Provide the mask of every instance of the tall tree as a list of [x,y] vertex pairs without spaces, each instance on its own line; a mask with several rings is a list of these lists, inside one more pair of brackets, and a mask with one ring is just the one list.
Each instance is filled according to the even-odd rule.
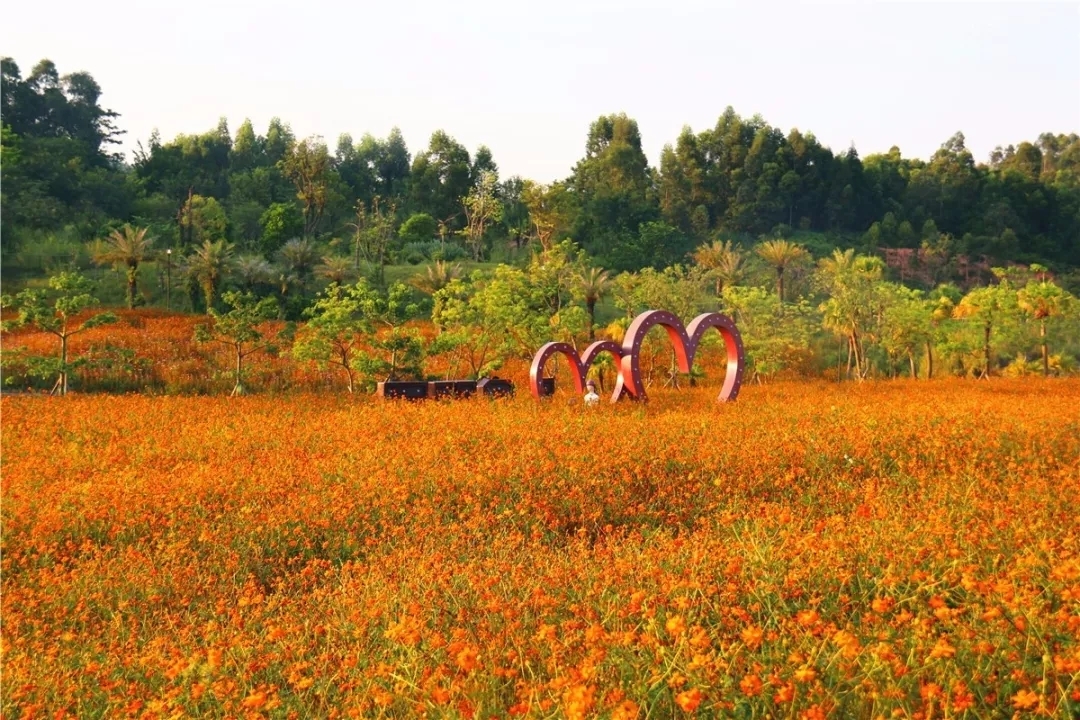
[[[1038,282],[1031,282],[1019,291],[1018,296],[1019,308],[1039,324],[1040,349],[1044,375],[1048,376],[1050,371],[1049,352],[1049,343],[1047,329],[1048,320],[1068,314],[1074,299],[1069,293],[1050,281],[1044,279]],[[1046,269],[1036,265],[1033,269]]]
[[282,172],[293,182],[297,192],[296,197],[302,202],[304,222],[304,236],[309,237],[314,235],[326,207],[330,159],[326,145],[316,138],[308,138],[292,146],[281,163]]
[[127,285],[126,300],[129,308],[134,308],[138,299],[137,286],[139,264],[150,258],[152,253],[153,237],[147,237],[148,228],[135,228],[126,224],[123,228],[112,231],[105,241],[105,246],[95,253],[94,259],[98,264],[125,265]]
[[778,299],[782,302],[784,301],[784,280],[785,274],[792,266],[809,258],[808,252],[801,246],[791,241],[779,239],[765,241],[756,248],[757,254],[776,271],[776,282]]
[[192,254],[187,258],[187,271],[196,280],[203,291],[205,300],[207,313],[211,312],[225,278],[231,270],[234,249],[232,245],[223,240],[211,243],[208,239],[199,247],[195,248]]
[[[246,358],[258,352],[276,349],[273,342],[259,326],[263,322],[272,318],[276,312],[276,302],[274,298],[257,299],[253,294],[232,291],[224,293],[223,302],[230,310],[221,313],[211,307],[208,312],[212,319],[209,324],[200,324],[195,327],[194,339],[201,343],[215,342],[230,349],[234,362],[234,384],[230,397],[246,393],[243,384],[243,363]],[[289,328],[278,334],[282,338],[287,336]]]
[[496,195],[497,185],[497,177],[493,172],[484,171],[475,186],[461,202],[466,222],[462,232],[466,245],[472,252],[474,261],[481,260],[485,247],[485,236],[491,225],[501,220],[503,207]]

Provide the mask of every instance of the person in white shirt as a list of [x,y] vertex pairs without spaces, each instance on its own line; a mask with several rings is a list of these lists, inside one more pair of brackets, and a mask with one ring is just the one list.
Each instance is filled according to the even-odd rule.
[[596,383],[590,378],[586,383],[586,393],[584,397],[585,406],[596,406],[599,402],[599,396],[596,391]]

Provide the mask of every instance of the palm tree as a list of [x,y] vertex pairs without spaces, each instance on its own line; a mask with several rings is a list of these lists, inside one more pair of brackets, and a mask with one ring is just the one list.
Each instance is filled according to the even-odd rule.
[[207,307],[207,314],[212,307],[226,276],[231,270],[234,249],[233,245],[221,240],[212,243],[207,239],[202,246],[196,248],[188,260],[188,270],[196,279],[203,290]]
[[578,286],[586,304],[589,320],[589,336],[590,340],[594,339],[595,307],[597,303],[608,291],[611,284],[609,272],[599,267],[590,267],[587,273],[578,276]]
[[342,256],[323,256],[322,263],[314,269],[319,276],[339,285],[344,285],[352,277],[353,273],[352,263],[350,258]]
[[828,282],[833,282],[838,278],[851,270],[855,263],[855,253],[854,249],[849,249],[843,252],[839,249],[835,249],[830,257],[822,258],[819,262],[819,267],[823,275]]
[[269,262],[259,255],[243,255],[236,260],[233,267],[233,271],[242,289],[249,292],[254,292],[259,285],[269,282],[273,273],[273,269]]
[[140,263],[152,257],[153,238],[147,238],[148,228],[134,228],[129,224],[125,224],[121,230],[113,230],[105,240],[104,246],[94,254],[94,262],[100,265],[125,265],[127,282],[127,303],[129,308],[134,308],[137,295],[137,274]]
[[463,276],[463,269],[460,263],[449,263],[441,260],[437,260],[426,268],[426,275],[418,275],[412,280],[412,284],[423,292],[433,294],[449,285],[454,280]]
[[308,239],[294,239],[288,241],[279,251],[281,262],[288,272],[296,276],[302,284],[312,272],[318,263],[319,258],[316,246]]
[[777,273],[777,288],[779,300],[783,303],[784,295],[784,274],[787,269],[808,257],[808,253],[802,246],[787,240],[777,239],[763,242],[757,248],[757,252],[767,263],[775,268]]
[[743,272],[742,263],[744,258],[742,252],[732,245],[731,241],[722,241],[716,240],[711,243],[699,246],[693,253],[693,257],[697,264],[707,270],[713,277],[715,281],[715,293],[718,297],[722,293],[724,286],[737,284],[742,278]]

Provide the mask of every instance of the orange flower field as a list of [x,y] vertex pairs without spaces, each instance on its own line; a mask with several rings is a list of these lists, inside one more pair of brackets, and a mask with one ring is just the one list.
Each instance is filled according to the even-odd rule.
[[2,635],[3,717],[514,717],[617,718],[1078,717],[1080,703],[1080,380],[1032,380],[746,385],[737,403],[716,404],[714,387],[651,392],[652,402],[590,408],[518,398],[410,404],[336,395],[5,397],[0,403],[3,437]]

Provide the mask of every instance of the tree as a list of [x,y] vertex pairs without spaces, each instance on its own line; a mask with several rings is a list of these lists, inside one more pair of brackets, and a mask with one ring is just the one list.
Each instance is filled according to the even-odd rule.
[[[591,124],[586,143],[586,155],[575,167],[569,183],[579,209],[572,236],[592,255],[603,260],[608,267],[620,269],[635,269],[630,263],[650,264],[654,259],[636,249],[620,252],[620,245],[634,245],[638,240],[640,225],[659,220],[659,208],[652,191],[653,179],[642,145],[642,139],[637,123],[624,114],[603,116]],[[615,261],[616,252],[622,258],[622,263]]]
[[445,220],[455,231],[463,226],[456,220],[460,214],[462,198],[468,195],[473,186],[473,174],[470,156],[465,147],[441,130],[432,133],[427,150],[416,156],[413,162],[409,181],[410,197],[410,209],[414,212],[425,212],[436,218]]
[[179,215],[179,223],[182,233],[181,237],[186,239],[186,245],[192,245],[201,242],[216,242],[226,239],[228,232],[228,219],[224,210],[215,198],[194,194],[189,196],[181,207]]
[[693,256],[695,262],[713,276],[715,283],[715,292],[718,298],[726,285],[737,284],[741,279],[743,272],[742,268],[743,256],[739,249],[733,247],[731,241],[722,241],[716,240],[711,243],[701,245],[694,251]]
[[818,283],[830,296],[819,306],[823,326],[845,340],[847,345],[847,375],[862,381],[870,371],[867,343],[880,321],[884,300],[880,281],[884,270],[884,263],[878,257],[856,256],[853,250],[843,252],[836,250],[831,258],[823,259],[819,264]]
[[992,366],[992,349],[991,344],[993,332],[1016,306],[1018,297],[1000,271],[999,282],[988,286],[976,288],[967,293],[955,308],[954,316],[960,319],[970,320],[980,324],[983,332],[983,378],[989,378]]
[[533,230],[533,236],[541,246],[541,250],[549,250],[569,231],[573,221],[573,199],[565,183],[556,182],[549,185],[539,184],[527,179],[523,184],[520,198],[526,207]]
[[438,235],[438,225],[435,219],[427,213],[414,213],[400,227],[398,231],[399,239],[404,243],[429,243]]
[[55,336],[60,340],[59,361],[40,363],[34,370],[36,374],[43,377],[57,375],[57,380],[52,390],[52,394],[66,395],[69,387],[69,373],[73,365],[68,358],[68,342],[71,337],[95,327],[114,322],[118,319],[110,312],[94,313],[76,325],[75,318],[99,304],[99,300],[92,294],[94,287],[92,282],[77,273],[63,272],[49,278],[47,291],[25,289],[14,297],[4,296],[1,304],[4,309],[14,306],[18,308],[17,319],[3,322],[4,331],[29,325]]
[[327,203],[328,174],[330,159],[326,145],[317,138],[309,138],[294,144],[280,164],[282,172],[293,182],[297,192],[296,197],[302,202],[304,223],[304,237],[311,237],[315,232],[321,219]]
[[124,265],[126,269],[127,290],[126,297],[128,308],[134,308],[138,299],[137,288],[138,270],[140,263],[151,257],[153,238],[147,236],[148,228],[134,228],[129,224],[125,224],[122,229],[112,231],[105,242],[105,247],[98,250],[94,256],[95,263],[102,264]]
[[[212,319],[211,324],[200,324],[195,327],[194,339],[200,343],[212,342],[223,345],[230,349],[235,360],[234,369],[234,386],[229,396],[244,394],[245,390],[242,384],[244,359],[258,352],[275,349],[272,340],[267,338],[258,326],[276,314],[276,299],[269,297],[258,300],[253,294],[230,291],[223,295],[223,303],[231,309],[222,313],[211,307],[208,312]],[[278,335],[280,339],[287,336],[288,328]]]
[[360,304],[362,316],[376,331],[366,340],[370,350],[358,352],[353,366],[363,375],[371,380],[380,379],[387,381],[408,377],[419,377],[422,373],[422,364],[425,352],[425,342],[423,337],[416,329],[405,327],[406,323],[420,315],[420,305],[413,301],[411,289],[399,282],[391,285],[384,294],[374,293],[366,296]]
[[485,234],[490,225],[499,221],[502,216],[502,206],[495,194],[497,185],[497,177],[493,172],[485,171],[481,175],[476,185],[462,201],[466,224],[461,233],[465,239],[466,244],[472,251],[474,260],[480,261],[485,247]]
[[578,276],[578,289],[585,303],[588,316],[588,334],[590,340],[594,339],[595,313],[595,307],[597,303],[608,292],[611,282],[609,274],[606,270],[596,267],[591,267],[586,271]]
[[268,256],[282,246],[287,240],[301,235],[304,231],[304,218],[293,202],[287,203],[273,203],[263,212],[259,220],[262,231],[261,248],[264,254]]
[[729,285],[723,289],[722,300],[725,310],[736,322],[743,341],[747,362],[747,376],[751,381],[762,382],[786,370],[796,369],[806,364],[809,357],[809,346],[813,331],[813,319],[810,307],[806,302],[783,305],[773,293],[762,287],[744,287]]
[[314,271],[319,259],[318,251],[314,243],[308,238],[295,238],[285,243],[278,253],[279,261],[285,272],[297,278],[299,284],[304,287]]
[[[1065,315],[1073,299],[1069,293],[1050,281],[1044,280],[1037,282],[1031,282],[1018,292],[1018,303],[1021,310],[1039,323],[1040,346],[1044,376],[1048,376],[1050,371],[1047,323],[1049,319]],[[1033,265],[1031,270],[1045,270],[1042,266]]]
[[348,280],[352,278],[354,272],[352,262],[349,258],[342,256],[324,256],[320,265],[315,268],[316,272],[319,276],[339,285],[345,285]]
[[909,289],[901,285],[885,283],[882,289],[888,298],[883,314],[881,339],[883,347],[890,356],[902,356],[907,358],[911,378],[915,380],[918,376],[915,357],[925,347],[929,349],[933,334],[932,321],[936,303],[926,300],[921,291]]
[[258,288],[271,282],[275,270],[265,258],[255,255],[245,255],[236,259],[232,268],[233,274],[242,290],[250,292],[257,292]]
[[354,263],[359,270],[361,258],[374,265],[376,280],[381,283],[384,278],[384,270],[394,235],[394,217],[397,209],[392,203],[387,209],[380,204],[381,199],[376,195],[372,201],[370,210],[359,200],[356,207],[356,221],[348,225],[354,229]]
[[809,256],[807,252],[802,246],[784,239],[776,239],[763,242],[757,248],[758,255],[776,270],[777,276],[777,292],[779,300],[784,302],[784,274],[792,266],[807,259]]
[[234,249],[232,245],[222,240],[212,243],[206,240],[201,247],[197,247],[189,257],[187,263],[187,270],[203,290],[207,312],[211,312],[225,278],[231,270]]
[[429,295],[433,295],[447,286],[456,279],[462,277],[463,271],[461,263],[451,263],[441,260],[437,260],[432,264],[427,266],[425,274],[416,276],[413,280],[413,284],[416,288]]
[[336,365],[346,373],[348,393],[354,393],[359,344],[374,332],[370,316],[364,310],[378,303],[375,295],[363,280],[353,285],[345,286],[333,282],[303,314],[309,319],[300,333],[292,350],[293,357],[299,360],[315,361],[322,365]]

